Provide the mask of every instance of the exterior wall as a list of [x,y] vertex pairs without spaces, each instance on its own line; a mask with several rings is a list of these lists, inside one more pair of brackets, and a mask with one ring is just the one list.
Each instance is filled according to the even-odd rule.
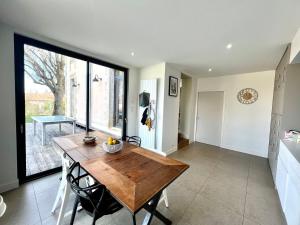
[[[275,71],[264,71],[262,72],[233,75],[211,78],[202,78],[198,80],[198,92],[203,91],[224,91],[224,107],[222,132],[221,147],[254,155],[265,157],[267,157],[268,151],[268,146],[270,127],[272,103]],[[257,90],[259,95],[258,99],[254,104],[246,105],[239,103],[237,99],[237,94],[242,88],[252,87]]]

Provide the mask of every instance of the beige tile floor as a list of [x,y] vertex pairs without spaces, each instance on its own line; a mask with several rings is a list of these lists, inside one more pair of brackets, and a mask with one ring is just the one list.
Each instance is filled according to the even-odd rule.
[[[268,163],[266,159],[223,149],[199,143],[194,143],[188,147],[173,154],[170,156],[188,163],[191,167],[179,179],[169,186],[168,193],[170,207],[166,208],[162,203],[158,209],[165,215],[172,220],[174,225],[284,225],[285,223],[281,212],[278,197],[274,185]],[[0,225],[54,225],[57,218],[57,214],[53,215],[50,212],[56,193],[59,182],[59,173],[48,177],[25,184],[16,190],[4,193],[4,197],[8,207],[7,213],[0,220]],[[124,209],[111,216],[107,216],[97,221],[98,225],[131,225],[131,215]],[[91,218],[83,212],[79,212],[75,220],[75,225],[82,225],[91,224]],[[140,225],[146,212],[142,211],[138,214],[138,221]],[[163,224],[155,218],[152,223],[154,225]],[[65,217],[65,224],[69,224],[69,217]],[[69,210],[72,206],[72,201],[70,201]]]

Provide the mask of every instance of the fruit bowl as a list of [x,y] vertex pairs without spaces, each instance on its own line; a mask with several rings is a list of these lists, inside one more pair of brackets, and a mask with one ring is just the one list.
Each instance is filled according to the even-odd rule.
[[106,142],[104,142],[102,146],[103,146],[104,151],[108,152],[109,153],[115,153],[121,150],[123,146],[123,142],[120,140],[116,140],[116,144],[109,144]]

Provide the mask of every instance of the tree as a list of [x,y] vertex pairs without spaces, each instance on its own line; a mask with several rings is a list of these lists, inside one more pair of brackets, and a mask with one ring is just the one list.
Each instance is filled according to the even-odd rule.
[[53,115],[64,115],[64,105],[65,83],[65,76],[64,72],[65,66],[65,56],[58,54],[45,50],[26,45],[25,46],[24,51],[24,55],[25,73],[30,76],[34,83],[42,85],[46,85],[50,90],[54,96],[54,102]]

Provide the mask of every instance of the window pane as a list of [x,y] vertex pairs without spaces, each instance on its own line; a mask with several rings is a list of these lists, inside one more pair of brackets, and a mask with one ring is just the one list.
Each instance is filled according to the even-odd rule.
[[[46,171],[61,166],[61,158],[52,145],[52,138],[73,133],[73,131],[78,132],[85,131],[81,128],[86,126],[86,72],[87,62],[43,49],[24,44],[24,53],[25,107],[26,135],[26,174],[27,176]],[[74,123],[82,126],[74,126]]]
[[90,128],[95,130],[99,130],[120,137],[122,136],[123,105],[124,105],[123,99],[124,97],[124,72],[103,66],[91,63],[90,66],[91,91],[90,102]]

